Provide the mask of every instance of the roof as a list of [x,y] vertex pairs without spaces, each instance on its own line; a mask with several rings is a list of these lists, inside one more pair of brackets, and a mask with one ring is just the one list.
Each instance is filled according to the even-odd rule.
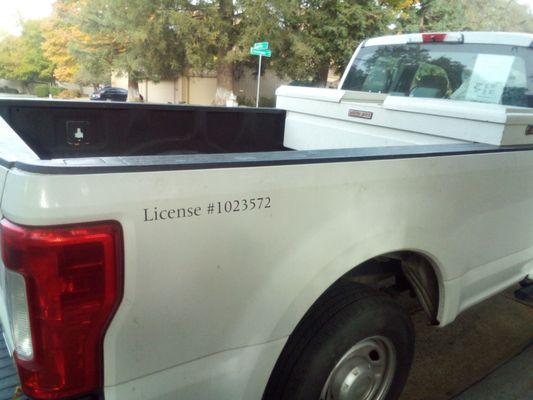
[[[478,32],[467,31],[463,32],[441,32],[444,33],[454,35],[463,35],[463,43],[488,44],[498,44],[525,47],[533,47],[533,34],[525,33],[503,32]],[[393,35],[377,37],[369,39],[364,43],[363,47],[372,46],[398,44],[404,44],[415,41],[420,38],[421,33],[414,33],[410,34]]]

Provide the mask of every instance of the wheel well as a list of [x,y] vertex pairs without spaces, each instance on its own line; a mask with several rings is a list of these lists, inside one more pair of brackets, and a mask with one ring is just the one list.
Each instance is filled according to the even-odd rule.
[[360,264],[341,277],[337,282],[351,281],[361,283],[379,290],[384,291],[396,297],[406,292],[410,293],[412,298],[416,298],[419,305],[424,311],[432,324],[439,325],[437,318],[439,303],[439,285],[434,262],[424,254],[413,251],[398,251],[374,257]]

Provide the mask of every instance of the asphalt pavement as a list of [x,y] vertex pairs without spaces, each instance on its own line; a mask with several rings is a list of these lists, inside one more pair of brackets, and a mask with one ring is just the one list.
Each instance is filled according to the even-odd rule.
[[479,304],[462,313],[452,324],[442,328],[436,328],[428,325],[426,317],[422,311],[415,311],[411,316],[417,333],[414,364],[401,400],[533,400],[533,306],[515,300],[513,293],[516,286]]
[[530,344],[517,356],[500,366],[493,372],[481,380],[458,395],[454,400],[533,400],[533,345]]

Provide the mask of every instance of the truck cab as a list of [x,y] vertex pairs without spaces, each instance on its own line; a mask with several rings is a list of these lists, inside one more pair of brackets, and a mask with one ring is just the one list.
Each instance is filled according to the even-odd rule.
[[346,90],[388,94],[394,96],[440,99],[477,102],[518,107],[533,107],[533,81],[527,78],[533,74],[533,56],[530,49],[533,35],[508,33],[470,32],[428,33],[381,37],[367,40],[359,46],[343,76],[340,85],[341,89]]

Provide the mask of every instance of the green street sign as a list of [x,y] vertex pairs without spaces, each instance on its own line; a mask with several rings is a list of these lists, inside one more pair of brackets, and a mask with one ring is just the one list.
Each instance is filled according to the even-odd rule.
[[269,42],[258,42],[253,45],[250,49],[250,54],[252,55],[259,56],[258,65],[257,86],[256,103],[256,107],[259,107],[260,83],[261,81],[261,71],[262,57],[271,57],[271,51],[269,48]]
[[263,50],[258,50],[253,48],[253,47],[251,48],[250,49],[250,54],[253,55],[267,57],[271,57],[271,50],[267,49]]
[[253,49],[258,50],[267,50],[269,47],[269,43],[267,42],[258,42],[253,45]]

